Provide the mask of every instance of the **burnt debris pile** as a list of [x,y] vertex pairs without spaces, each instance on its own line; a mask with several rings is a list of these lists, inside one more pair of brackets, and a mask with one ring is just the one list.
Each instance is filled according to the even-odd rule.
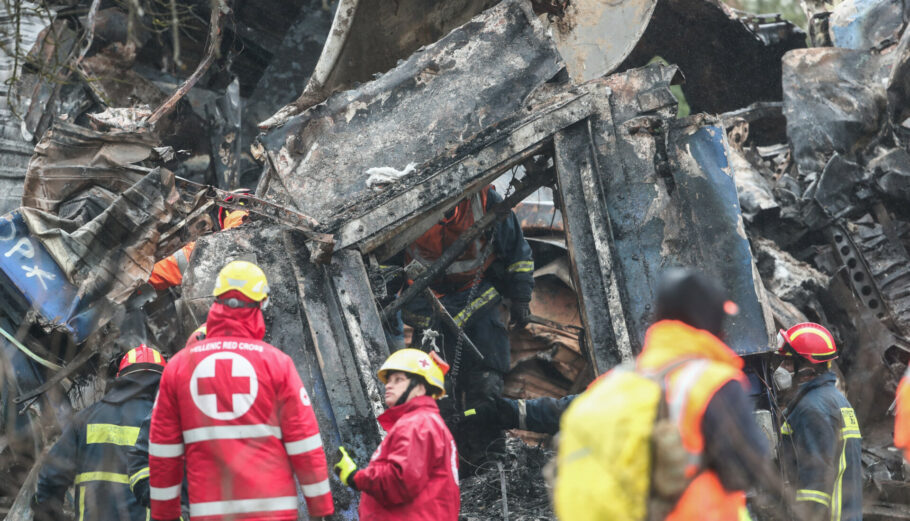
[[[503,393],[512,399],[578,394],[598,375],[637,354],[653,315],[652,302],[659,272],[669,266],[694,265],[722,282],[740,309],[728,326],[727,344],[745,358],[756,408],[766,410],[772,444],[779,427],[769,365],[777,330],[806,320],[828,325],[843,348],[836,367],[862,426],[867,519],[910,519],[910,469],[893,447],[893,400],[898,379],[910,360],[910,30],[910,10],[901,0],[845,0],[832,10],[807,2],[807,32],[775,15],[742,13],[717,0],[509,0],[401,1],[305,0],[130,2],[77,1],[17,2],[0,14],[0,70],[7,86],[0,99],[0,515],[24,521],[43,453],[76,411],[99,399],[123,352],[143,341],[173,355],[205,320],[217,270],[230,259],[252,260],[264,268],[272,290],[266,339],[291,355],[311,395],[328,455],[340,444],[365,459],[381,440],[382,389],[375,371],[400,342],[399,311],[411,299],[426,297],[431,276],[445,271],[463,250],[452,249],[421,271],[408,271],[399,254],[462,200],[493,184],[505,200],[468,230],[479,238],[512,208],[533,251],[535,284],[527,327],[510,329],[511,361]],[[553,519],[542,469],[551,456],[549,435],[513,429],[502,458],[461,472],[463,519]],[[155,262],[185,251],[176,283],[148,285]],[[403,332],[405,340],[427,349],[465,325],[450,317],[436,321],[438,337]],[[356,519],[358,496],[335,480],[332,485],[340,518]],[[250,212],[241,227],[225,226],[225,210]]]

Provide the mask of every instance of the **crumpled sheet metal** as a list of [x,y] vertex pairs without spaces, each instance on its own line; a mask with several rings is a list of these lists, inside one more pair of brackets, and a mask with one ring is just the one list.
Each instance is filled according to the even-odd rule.
[[[350,88],[357,83],[369,82],[373,75],[387,72],[420,48],[435,42],[449,32],[496,3],[498,0],[449,0],[445,2],[427,2],[423,0],[397,0],[393,9],[382,0],[340,0],[323,45],[319,46],[318,62],[313,63],[304,78],[307,84],[298,99],[282,108],[261,124],[263,128],[273,128],[289,118],[323,101],[331,94]],[[283,67],[286,60],[277,60]],[[293,28],[287,33],[293,36]],[[294,52],[301,53],[298,47]],[[322,32],[321,26],[316,32]]]
[[910,31],[905,30],[897,47],[893,52],[895,62],[888,80],[887,90],[888,112],[892,125],[896,127],[902,127],[906,132],[910,131]]
[[860,50],[867,50],[878,46],[884,41],[895,38],[903,24],[904,1],[900,0],[846,0],[836,5],[829,18],[829,33],[834,46],[839,47]]
[[269,197],[289,197],[298,209],[331,229],[330,219],[351,202],[375,197],[366,185],[366,170],[373,167],[389,167],[400,169],[412,162],[420,164],[450,153],[483,129],[502,121],[517,112],[528,95],[562,68],[559,53],[526,3],[508,0],[485,12],[432,45],[425,48],[376,80],[355,89],[335,95],[267,135],[264,141],[273,170],[259,186],[267,185]]
[[[0,218],[0,278],[6,283],[5,292],[16,291],[25,299],[28,307],[36,312],[35,321],[51,329],[61,328],[70,333],[76,343],[82,343],[95,328],[98,317],[110,311],[103,301],[87,301],[78,295],[77,288],[68,282],[63,272],[48,252],[30,232],[19,212],[11,212]],[[18,316],[10,310],[16,306],[8,301],[3,313],[13,321],[27,322],[28,318],[26,309]],[[16,302],[20,299],[4,296]]]
[[773,334],[772,314],[764,296],[764,287],[756,267],[746,235],[735,184],[727,155],[726,137],[722,126],[708,125],[684,128],[670,134],[672,147],[669,151],[676,190],[674,197],[677,208],[679,232],[678,237],[668,237],[663,247],[671,252],[669,258],[686,265],[697,266],[720,280],[730,299],[737,303],[740,312],[725,321],[725,342],[740,355],[757,354],[771,351]]
[[564,60],[570,77],[578,83],[594,79],[611,72],[631,53],[648,26],[653,12],[659,0],[629,0],[618,2],[599,0],[574,0],[568,4],[563,16],[549,18],[554,38]]
[[[157,168],[150,170],[135,164],[152,156],[154,144],[147,136],[130,133],[103,134],[58,121],[37,145],[27,172],[21,213],[32,235],[40,241],[84,299],[105,298],[115,303],[123,303],[137,287],[148,279],[155,261],[173,252],[159,250],[159,239],[191,210],[175,189],[173,174],[168,170]],[[98,204],[67,206],[67,202],[87,197],[95,199]]]
[[[24,173],[32,152],[31,136],[23,135],[21,117],[28,108],[28,99],[15,99],[19,93],[15,89],[3,88],[0,92],[0,214],[4,214],[18,207],[21,199]],[[41,32],[51,21],[50,17],[36,5],[30,2],[23,1],[18,4],[19,18],[4,9],[0,14],[0,84],[7,85],[14,72],[15,57],[11,53],[17,48],[11,36],[16,35],[20,38],[19,46],[27,51],[35,44]],[[21,60],[18,65],[22,66]]]
[[833,153],[839,153],[851,159],[886,129],[886,83],[893,59],[893,54],[879,56],[871,52],[836,48],[813,48],[791,51],[784,56],[783,65],[784,113],[787,119],[787,134],[793,150],[793,156],[802,174],[821,173]]

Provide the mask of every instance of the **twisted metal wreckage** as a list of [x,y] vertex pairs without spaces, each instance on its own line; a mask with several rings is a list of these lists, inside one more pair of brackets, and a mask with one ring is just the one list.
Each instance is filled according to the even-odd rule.
[[[758,410],[776,409],[767,366],[775,328],[810,319],[830,324],[845,348],[839,368],[863,426],[868,518],[909,519],[908,469],[892,449],[890,406],[897,378],[910,358],[910,173],[909,169],[910,31],[903,31],[908,12],[900,2],[847,0],[832,13],[817,10],[810,19],[810,49],[803,32],[778,17],[745,16],[711,0],[608,2],[456,1],[433,7],[406,4],[391,14],[376,1],[340,0],[333,19],[304,0],[298,16],[264,42],[279,62],[244,70],[220,92],[190,89],[189,102],[168,101],[163,89],[174,80],[149,80],[133,43],[114,34],[127,15],[91,6],[87,45],[65,19],[36,9],[18,20],[35,71],[50,59],[79,59],[69,72],[23,74],[0,106],[6,215],[0,219],[0,326],[3,330],[0,462],[9,478],[0,489],[8,520],[24,519],[43,450],[73,411],[98,398],[109,362],[131,342],[146,340],[174,353],[206,315],[215,273],[228,259],[250,259],[264,267],[273,290],[266,340],[291,354],[312,397],[327,446],[344,444],[366,455],[380,440],[381,393],[374,372],[389,351],[383,324],[460,252],[447,253],[397,298],[388,291],[389,270],[381,263],[418,237],[458,201],[495,181],[507,199],[468,233],[478,234],[514,206],[536,253],[535,321],[525,330],[511,332],[514,355],[505,393],[517,397],[577,393],[596,375],[637,354],[650,318],[655,277],[667,265],[695,265],[723,281],[741,310],[729,328],[728,342],[746,361]],[[195,238],[197,245],[179,292],[156,293],[145,284],[153,264]],[[240,202],[206,183],[233,189],[251,174],[255,168],[256,196],[244,198],[253,222],[211,235],[213,205],[239,206]],[[128,99],[181,107],[150,128],[140,121],[152,112],[126,108]],[[256,40],[255,16],[236,5],[234,37]],[[342,518],[356,519],[356,496],[336,483],[332,486]],[[683,83],[694,116],[678,119],[673,86]],[[266,119],[286,98],[289,79],[307,80],[302,96]],[[222,13],[213,12],[208,50],[219,37]],[[323,49],[317,63],[298,50],[303,43]],[[106,81],[102,69],[130,77],[128,83]],[[266,132],[244,151],[258,120]],[[188,153],[176,154],[187,136],[197,136]],[[773,414],[756,414],[773,435]],[[400,174],[376,181],[375,169]],[[256,14],[275,12],[266,1]]]

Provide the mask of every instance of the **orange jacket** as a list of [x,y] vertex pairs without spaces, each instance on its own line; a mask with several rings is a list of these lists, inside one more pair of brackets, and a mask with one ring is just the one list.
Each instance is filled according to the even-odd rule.
[[195,246],[195,242],[190,242],[170,256],[157,262],[154,267],[148,283],[158,290],[165,290],[173,286],[179,286],[182,282],[182,276],[184,271],[188,265],[191,254]]
[[639,370],[655,372],[688,358],[692,361],[681,364],[667,374],[666,393],[670,416],[678,422],[683,444],[690,456],[690,464],[686,471],[689,478],[694,478],[680,498],[666,521],[724,521],[748,519],[744,491],[726,491],[714,470],[704,468],[700,463],[705,446],[702,423],[706,408],[717,391],[733,379],[745,385],[746,379],[741,370],[743,363],[742,359],[714,335],[691,327],[681,322],[664,320],[656,323],[648,329],[643,349],[635,362]]
[[910,368],[909,366],[898,387],[897,394],[894,440],[896,447],[903,449],[905,459],[910,462]]
[[[195,242],[190,242],[170,256],[155,263],[148,283],[157,290],[162,291],[174,286],[179,286],[182,282],[182,276],[188,265],[191,254],[195,246]],[[241,210],[227,213],[224,223],[225,230],[237,227],[243,223],[249,212]]]
[[[434,262],[465,232],[484,215],[490,186],[471,196],[457,203],[452,216],[442,219],[406,249],[406,264],[415,259],[426,266],[430,266]],[[452,293],[468,289],[478,272],[486,271],[495,259],[492,249],[492,244],[482,234],[447,268],[442,280],[433,285],[437,293]]]

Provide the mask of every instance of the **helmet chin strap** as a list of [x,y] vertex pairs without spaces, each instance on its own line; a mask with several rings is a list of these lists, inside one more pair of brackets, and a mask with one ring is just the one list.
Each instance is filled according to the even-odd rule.
[[400,406],[407,402],[410,394],[413,390],[419,383],[418,379],[414,375],[409,375],[409,379],[410,381],[408,386],[404,392],[395,403],[395,406]]

